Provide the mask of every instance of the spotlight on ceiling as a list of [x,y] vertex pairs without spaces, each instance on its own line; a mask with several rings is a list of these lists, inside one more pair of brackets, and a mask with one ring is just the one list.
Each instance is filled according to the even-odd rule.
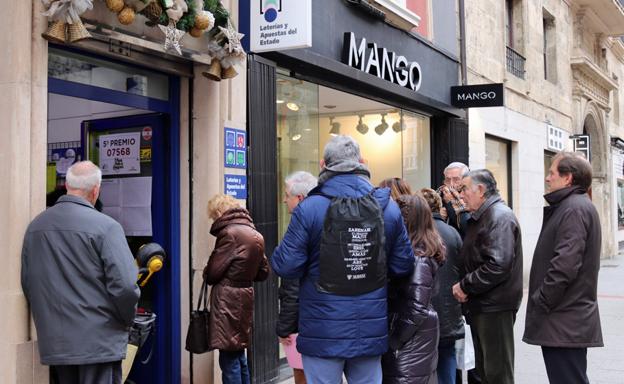
[[405,129],[403,116],[403,112],[401,110],[400,115],[400,119],[394,123],[393,122],[392,128],[394,132],[398,133],[404,130]]
[[330,129],[329,134],[333,136],[336,136],[340,134],[340,126],[341,126],[339,122],[334,122],[334,117],[330,117]]
[[302,135],[299,133],[297,133],[295,134],[290,138],[294,141],[297,141],[301,139]]
[[281,99],[277,99],[276,102],[276,104],[283,104],[285,101]]
[[363,124],[363,115],[359,115],[359,119],[358,123],[356,127],[356,130],[360,133],[364,135],[365,134],[368,132],[369,128],[364,122]]
[[288,102],[286,105],[288,109],[292,110],[290,111],[295,111],[295,112],[299,110],[299,106],[296,103],[292,102]]
[[379,135],[381,136],[389,127],[389,126],[385,119],[386,114],[384,113],[382,114],[381,115],[381,123],[375,127],[375,132]]

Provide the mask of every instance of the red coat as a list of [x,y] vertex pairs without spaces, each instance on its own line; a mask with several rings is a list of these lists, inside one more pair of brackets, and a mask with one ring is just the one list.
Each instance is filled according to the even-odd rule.
[[217,237],[216,244],[207,265],[204,269],[204,277],[210,285],[214,285],[211,291],[210,346],[214,349],[233,351],[242,350],[249,346],[252,325],[254,296],[253,281],[263,281],[268,277],[269,271],[268,262],[264,252],[264,240],[261,234],[256,231],[251,218],[247,210],[243,208],[235,208],[227,211],[213,223],[210,233]]

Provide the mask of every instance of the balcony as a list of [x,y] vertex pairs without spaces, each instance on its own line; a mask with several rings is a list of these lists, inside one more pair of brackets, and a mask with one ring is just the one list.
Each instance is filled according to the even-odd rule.
[[525,79],[525,63],[526,59],[521,55],[510,47],[507,45],[506,55],[507,71],[519,78]]
[[571,2],[577,10],[578,15],[584,16],[589,24],[593,26],[595,30],[607,36],[617,36],[624,35],[624,0],[575,0]]

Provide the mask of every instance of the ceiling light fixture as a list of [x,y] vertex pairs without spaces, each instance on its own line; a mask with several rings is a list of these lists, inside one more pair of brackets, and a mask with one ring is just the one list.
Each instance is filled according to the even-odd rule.
[[288,109],[292,110],[290,111],[295,111],[295,112],[299,110],[299,106],[296,103],[292,102],[288,102],[286,105]]
[[286,101],[279,99],[277,99],[276,102],[276,104],[282,104]]
[[375,127],[375,132],[379,135],[381,136],[389,127],[389,126],[385,119],[386,113],[382,113],[381,116],[381,123]]
[[363,124],[363,115],[359,115],[359,119],[358,123],[356,127],[356,130],[360,133],[364,135],[365,134],[368,132],[369,128],[364,122]]
[[330,129],[329,134],[333,136],[336,136],[340,134],[340,126],[341,126],[339,122],[334,122],[334,117],[330,117]]
[[403,116],[403,112],[401,110],[399,113],[400,115],[400,119],[394,123],[393,122],[392,128],[394,132],[398,133],[404,130],[405,129]]

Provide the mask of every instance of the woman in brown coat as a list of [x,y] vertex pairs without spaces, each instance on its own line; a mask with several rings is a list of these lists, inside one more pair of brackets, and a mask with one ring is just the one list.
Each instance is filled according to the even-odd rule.
[[245,350],[249,345],[252,325],[254,296],[253,281],[263,281],[268,277],[269,271],[267,258],[264,254],[264,240],[261,234],[256,231],[248,211],[240,206],[238,202],[230,196],[220,194],[212,198],[207,205],[210,218],[214,220],[210,233],[217,238],[215,247],[203,272],[203,276],[207,283],[214,286],[211,291],[210,346],[220,351],[219,362],[222,373],[222,383],[227,384],[246,384],[250,383]]

